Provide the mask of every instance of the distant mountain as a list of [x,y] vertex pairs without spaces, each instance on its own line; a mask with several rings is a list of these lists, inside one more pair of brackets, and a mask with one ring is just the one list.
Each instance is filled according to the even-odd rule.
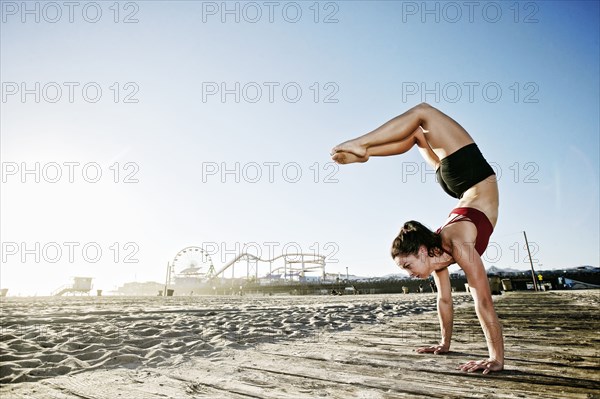
[[[580,266],[574,267],[570,269],[565,269],[568,270],[579,270],[595,272],[600,272],[600,267],[588,265],[582,265],[584,266]],[[553,269],[556,270],[564,270],[559,268],[560,269]]]
[[[556,268],[551,270],[547,269],[540,269],[534,266],[536,273],[541,272],[557,271],[578,272],[586,272],[599,273],[600,269],[599,267],[588,265],[583,265],[581,266],[577,266],[561,268]],[[491,266],[485,270],[488,274],[511,275],[518,275],[524,273],[531,273],[529,268],[520,269],[508,268],[502,268],[495,266]],[[382,279],[396,279],[401,280],[410,278],[406,274],[400,273],[392,273],[377,278]],[[451,272],[451,275],[465,276],[464,270],[460,269]]]
[[511,268],[501,268],[494,266],[490,266],[492,267],[487,268],[487,273],[492,274],[518,274],[529,271],[527,270],[519,270]]
[[403,273],[392,273],[394,274],[389,274],[379,277],[374,277],[371,279],[386,279],[399,280],[412,279],[407,274]]

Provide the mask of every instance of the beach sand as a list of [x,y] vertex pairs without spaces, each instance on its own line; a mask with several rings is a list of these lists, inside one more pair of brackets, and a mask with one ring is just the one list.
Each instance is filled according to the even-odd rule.
[[0,397],[5,398],[302,398],[325,397],[398,398],[407,397],[450,398],[600,398],[600,291],[511,292],[495,298],[497,310],[505,329],[506,371],[488,375],[462,373],[455,367],[465,361],[484,358],[488,352],[468,294],[455,293],[455,326],[451,353],[442,356],[416,354],[414,348],[438,342],[439,330],[433,294],[342,296],[325,296],[118,298],[104,297],[68,298],[3,298],[0,352]]

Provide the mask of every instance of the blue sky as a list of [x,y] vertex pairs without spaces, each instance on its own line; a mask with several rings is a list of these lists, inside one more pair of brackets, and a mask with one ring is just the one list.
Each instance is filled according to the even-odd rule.
[[[77,274],[95,276],[95,287],[110,290],[126,281],[162,281],[167,263],[186,245],[218,245],[212,259],[217,266],[233,258],[233,253],[247,243],[257,243],[265,257],[273,247],[276,256],[289,247],[328,255],[328,271],[373,276],[399,272],[387,252],[403,221],[415,218],[436,229],[456,203],[441,190],[415,149],[400,157],[374,158],[365,164],[333,167],[328,154],[333,145],[365,133],[424,100],[453,117],[468,130],[500,175],[500,217],[483,262],[488,266],[528,269],[522,231],[526,231],[533,248],[534,267],[547,269],[599,263],[599,2],[475,2],[471,18],[463,3],[430,2],[427,14],[422,2],[275,2],[271,21],[265,3],[227,2],[231,14],[223,13],[222,2],[121,2],[116,16],[114,2],[80,3],[69,22],[69,9],[59,4],[61,17],[46,3],[27,2],[31,14],[23,13],[22,2],[1,2],[0,59],[2,87],[0,153],[4,169],[0,208],[3,251],[0,285],[15,293],[45,295]],[[103,251],[94,264],[81,250],[85,246]],[[40,183],[22,171],[39,163]],[[97,183],[86,182],[98,167],[103,172]],[[222,172],[238,165],[241,180]],[[55,164],[59,164],[62,178],[51,184]],[[71,161],[75,172],[72,183],[67,177]],[[75,248],[71,260],[65,242]],[[222,87],[230,92],[221,98]]]

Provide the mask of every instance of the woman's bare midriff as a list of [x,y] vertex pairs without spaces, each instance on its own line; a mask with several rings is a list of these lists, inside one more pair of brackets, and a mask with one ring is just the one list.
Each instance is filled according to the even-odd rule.
[[456,207],[469,207],[477,209],[485,213],[492,224],[495,228],[498,219],[499,197],[498,186],[496,176],[493,175],[478,183],[467,190],[459,201]]

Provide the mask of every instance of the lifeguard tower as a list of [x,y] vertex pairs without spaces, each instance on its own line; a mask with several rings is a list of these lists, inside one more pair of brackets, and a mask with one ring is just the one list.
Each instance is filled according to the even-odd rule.
[[61,296],[65,294],[88,294],[92,288],[92,277],[73,277],[73,283],[59,287],[58,289],[53,292],[52,296]]

